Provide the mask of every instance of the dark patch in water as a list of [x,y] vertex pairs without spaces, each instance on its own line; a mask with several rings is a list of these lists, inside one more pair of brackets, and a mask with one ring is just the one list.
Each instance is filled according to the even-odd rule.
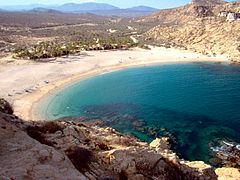
[[173,148],[184,158],[190,160],[200,160],[209,161],[212,156],[212,152],[209,147],[217,147],[222,140],[240,142],[240,116],[239,112],[240,102],[240,68],[236,66],[216,63],[189,63],[185,64],[165,65],[159,66],[129,69],[99,76],[88,79],[67,87],[51,100],[44,110],[50,119],[55,119],[68,116],[85,116],[79,120],[90,121],[95,124],[110,126],[126,134],[131,134],[142,140],[149,142],[156,137],[161,136],[170,136],[173,142]]
[[[162,108],[144,105],[128,104],[121,104],[100,105],[86,106],[81,107],[81,110],[85,116],[90,118],[87,120],[94,121],[99,120],[103,122],[103,126],[110,126],[123,133],[127,134],[131,134],[142,140],[149,142],[155,138],[161,136],[167,136],[171,138],[173,143],[173,149],[177,151],[179,156],[186,159],[195,160],[204,160],[208,162],[211,158],[211,144],[216,144],[217,138],[220,137],[231,139],[239,138],[239,133],[223,124],[219,125],[219,121],[203,115],[198,115]],[[149,112],[152,115],[148,116]]]

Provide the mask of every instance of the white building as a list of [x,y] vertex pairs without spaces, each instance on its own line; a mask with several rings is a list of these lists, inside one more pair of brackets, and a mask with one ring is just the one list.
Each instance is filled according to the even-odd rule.
[[235,13],[228,13],[227,17],[227,21],[235,21],[236,19]]

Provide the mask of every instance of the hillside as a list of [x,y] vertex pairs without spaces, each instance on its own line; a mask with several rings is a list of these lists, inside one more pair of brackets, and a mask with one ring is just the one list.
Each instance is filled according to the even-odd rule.
[[222,178],[239,178],[240,175],[237,169],[231,168],[218,168],[215,172],[212,167],[200,161],[189,162],[178,158],[170,149],[168,138],[155,139],[150,145],[139,141],[131,136],[125,136],[110,128],[100,128],[97,122],[89,123],[82,122],[82,119],[72,118],[66,118],[58,121],[50,122],[26,122],[13,115],[13,110],[7,101],[0,99],[0,121],[1,125],[0,132],[0,146],[1,150],[0,163],[0,179],[64,179],[79,179],[83,180],[88,179],[94,180],[101,179],[124,179],[137,180],[160,179],[169,180],[176,179],[180,180],[205,179],[217,180],[217,177]]
[[192,0],[192,4],[203,6],[212,6],[224,4],[226,2],[223,0]]
[[228,11],[239,12],[240,8],[240,2],[234,2],[232,3],[221,3],[217,5],[209,6],[206,2],[206,6],[199,6],[199,4],[191,3],[185,6],[179,8],[173,9],[163,10],[156,13],[150,16],[145,17],[136,21],[141,22],[158,22],[159,25],[153,28],[144,34],[144,39],[151,43],[162,45],[167,44],[167,46],[181,47],[181,48],[202,53],[211,55],[218,54],[226,54],[231,60],[235,61],[239,61],[240,55],[240,35],[239,31],[240,27],[240,21],[229,22],[223,17],[218,16],[221,11]]

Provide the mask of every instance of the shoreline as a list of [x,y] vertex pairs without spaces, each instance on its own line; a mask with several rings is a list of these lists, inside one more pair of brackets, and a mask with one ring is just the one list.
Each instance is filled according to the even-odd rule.
[[[62,88],[67,85],[84,79],[105,73],[109,73],[111,72],[133,67],[142,66],[152,65],[156,64],[156,65],[192,62],[230,62],[227,58],[223,56],[211,57],[204,55],[176,49],[156,48],[152,48],[152,50],[144,50],[136,48],[131,50],[123,51],[113,51],[99,52],[101,51],[90,52],[85,56],[78,62],[71,62],[60,70],[70,71],[70,74],[67,75],[63,73],[59,75],[57,70],[52,70],[51,67],[57,67],[61,66],[61,63],[57,64],[53,63],[37,64],[31,66],[27,65],[25,66],[33,67],[32,70],[36,70],[36,66],[40,66],[39,68],[46,66],[48,67],[48,72],[43,72],[48,79],[49,80],[45,80],[43,84],[34,91],[21,94],[18,97],[12,96],[13,106],[15,110],[15,114],[21,118],[28,121],[36,121],[40,120],[38,115],[34,114],[35,113],[34,109],[41,100],[46,97],[51,93],[57,90]],[[42,80],[41,77],[36,77],[34,77],[38,80],[32,82],[31,86],[38,84],[39,79]],[[60,62],[65,62],[66,58],[58,58],[57,60]],[[81,55],[76,57],[71,55],[68,59],[80,58]],[[87,65],[81,68],[82,67],[76,69],[76,65]],[[110,58],[106,60],[106,54]],[[0,79],[3,72],[0,71]],[[52,76],[53,72],[55,74]]]
[[[103,68],[100,72],[96,69],[91,70],[88,72],[79,74],[73,77],[70,77],[66,79],[55,82],[54,87],[46,85],[46,90],[45,89],[41,91],[45,91],[47,92],[42,93],[38,99],[36,101],[32,102],[31,108],[28,113],[29,115],[25,117],[34,121],[49,121],[51,120],[44,117],[42,117],[41,113],[36,111],[36,110],[38,106],[41,101],[42,100],[53,94],[57,91],[65,88],[66,86],[71,85],[85,79],[90,78],[104,74],[111,73],[116,71],[120,71],[129,68],[153,66],[169,64],[184,63],[193,63],[196,61],[187,61],[181,62],[178,61],[174,62],[157,62],[143,63],[133,64],[117,65]],[[214,63],[210,61],[205,61],[205,62],[209,62]],[[197,61],[200,62],[204,62],[202,61]]]

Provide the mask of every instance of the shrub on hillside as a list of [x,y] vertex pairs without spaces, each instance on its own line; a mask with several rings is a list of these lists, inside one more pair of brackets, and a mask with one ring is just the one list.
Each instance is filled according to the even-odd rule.
[[41,131],[43,133],[48,133],[52,134],[58,131],[62,131],[63,129],[64,128],[60,126],[57,122],[51,121],[49,122],[44,123],[40,128],[39,126],[39,131]]
[[5,100],[1,98],[0,99],[0,112],[1,112],[12,115],[14,111],[13,110],[12,105],[11,107],[10,103]]
[[48,145],[49,146],[53,146],[54,144],[50,141],[47,140],[44,135],[40,130],[39,132],[39,127],[37,126],[28,126],[26,130],[28,135],[32,138],[36,140],[42,144]]
[[93,157],[93,155],[91,151],[87,149],[80,147],[72,147],[68,149],[67,148],[66,153],[67,155],[72,162],[76,169],[77,169],[81,172],[84,172],[89,169],[89,164],[91,161]]

